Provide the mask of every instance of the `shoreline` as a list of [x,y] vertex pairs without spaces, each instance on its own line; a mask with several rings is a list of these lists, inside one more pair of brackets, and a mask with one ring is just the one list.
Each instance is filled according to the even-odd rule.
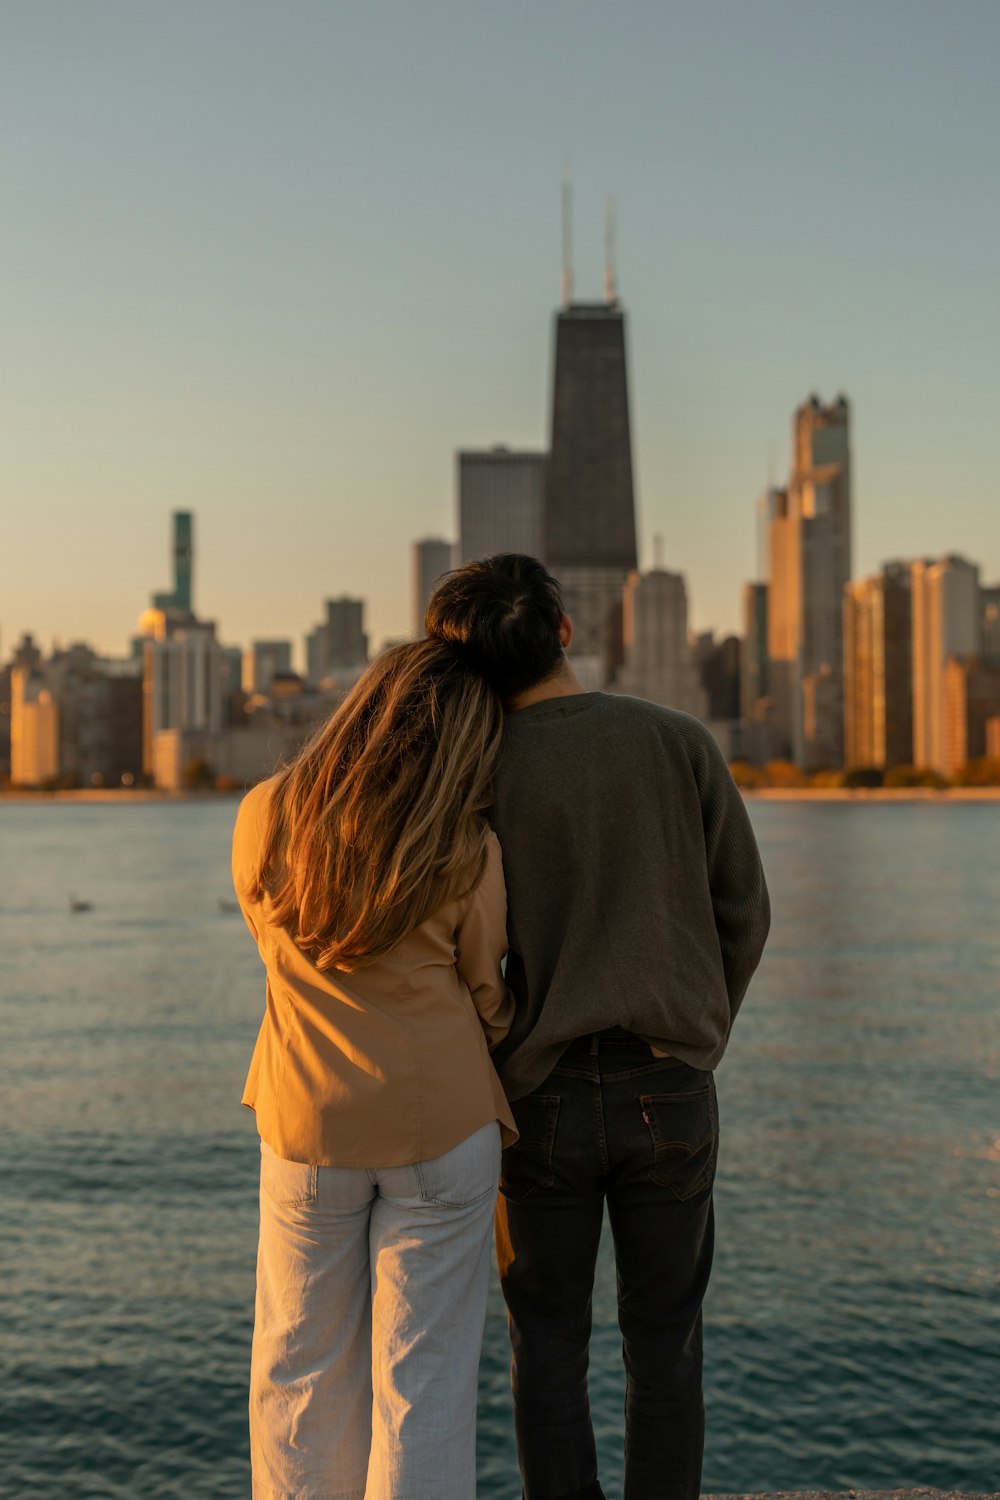
[[[935,802],[940,803],[979,803],[1000,802],[1000,787],[960,787],[941,789],[924,787],[902,788],[740,788],[745,801],[871,803]],[[170,804],[239,799],[244,795],[244,789],[173,792],[154,788],[128,789],[104,788],[81,788],[51,791],[11,790],[0,792],[0,805],[55,805],[65,803],[131,805]]]
[[52,805],[60,803],[83,803],[129,805],[165,803],[185,803],[212,800],[227,800],[244,796],[244,789],[226,790],[182,791],[175,792],[154,788],[125,789],[109,788],[79,788],[50,791],[10,790],[0,792],[0,808],[6,803],[22,805]]
[[1000,787],[983,787],[956,787],[941,789],[928,787],[872,788],[822,787],[812,788],[740,788],[744,800],[781,801],[881,802],[1000,802]]

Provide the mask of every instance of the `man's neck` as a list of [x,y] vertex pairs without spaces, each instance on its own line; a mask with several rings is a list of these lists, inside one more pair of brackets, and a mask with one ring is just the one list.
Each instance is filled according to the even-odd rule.
[[553,675],[523,692],[507,702],[505,706],[507,712],[512,712],[546,700],[579,695],[585,691],[579,682],[567,659],[564,657],[561,665]]

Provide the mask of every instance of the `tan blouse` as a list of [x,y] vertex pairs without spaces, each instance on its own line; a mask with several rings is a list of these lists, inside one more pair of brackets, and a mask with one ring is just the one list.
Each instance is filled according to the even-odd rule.
[[251,901],[246,894],[262,837],[262,818],[273,782],[265,781],[250,791],[241,803],[233,836],[234,887],[266,970],[266,1006],[242,1100],[256,1112],[259,1135],[281,1158],[313,1164],[368,1168],[401,1165],[437,1157],[489,1122],[499,1120],[505,1144],[516,1138],[514,1122],[488,1052],[509,1030],[514,1000],[501,978],[500,963],[506,949],[506,897],[499,844],[491,832],[486,870],[474,892],[441,908],[387,953],[356,972],[322,971],[296,945],[287,929],[268,922],[265,903]]

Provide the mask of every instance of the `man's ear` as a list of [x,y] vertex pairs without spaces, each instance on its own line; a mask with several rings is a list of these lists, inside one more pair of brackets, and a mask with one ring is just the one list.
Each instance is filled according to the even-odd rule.
[[573,635],[573,625],[571,620],[567,614],[563,613],[560,620],[559,633],[560,644],[564,650],[568,649],[572,641]]

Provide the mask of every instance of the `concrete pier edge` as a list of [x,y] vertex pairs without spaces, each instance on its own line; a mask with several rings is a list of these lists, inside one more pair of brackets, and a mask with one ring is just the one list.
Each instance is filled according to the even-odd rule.
[[960,1492],[921,1488],[915,1489],[881,1490],[801,1491],[736,1493],[732,1492],[718,1493],[703,1496],[701,1500],[1000,1500],[1000,1491],[982,1492]]

